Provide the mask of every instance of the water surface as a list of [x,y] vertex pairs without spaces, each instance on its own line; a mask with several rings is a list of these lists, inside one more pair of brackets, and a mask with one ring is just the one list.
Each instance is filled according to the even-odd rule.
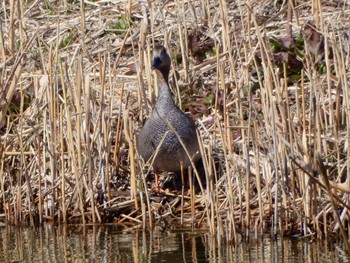
[[243,242],[235,246],[222,244],[205,232],[201,231],[174,231],[176,230],[147,232],[134,227],[96,226],[83,227],[79,226],[58,227],[50,225],[38,228],[22,228],[10,226],[0,226],[0,262],[178,262],[288,262],[349,262],[341,243],[322,241],[299,240],[285,239],[272,240],[268,238],[259,241]]

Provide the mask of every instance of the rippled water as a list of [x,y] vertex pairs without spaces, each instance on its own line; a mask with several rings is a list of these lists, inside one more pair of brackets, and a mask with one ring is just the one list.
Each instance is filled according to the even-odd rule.
[[221,245],[207,233],[198,231],[154,231],[153,233],[141,231],[137,228],[125,228],[110,226],[97,226],[83,227],[79,226],[59,227],[49,225],[39,228],[21,228],[10,226],[0,226],[0,262],[269,262],[349,262],[341,244],[320,241],[308,242],[300,240],[281,239],[274,241],[266,238],[257,242],[243,243],[236,246]]

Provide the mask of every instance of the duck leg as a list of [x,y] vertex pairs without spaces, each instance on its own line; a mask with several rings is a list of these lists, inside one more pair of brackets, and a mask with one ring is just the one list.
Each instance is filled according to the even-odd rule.
[[159,181],[159,174],[157,173],[155,173],[155,192],[160,192]]
[[154,191],[154,192],[160,194],[158,193],[162,193],[166,192],[159,186],[159,179],[160,173],[154,173],[155,181],[154,189],[151,190]]

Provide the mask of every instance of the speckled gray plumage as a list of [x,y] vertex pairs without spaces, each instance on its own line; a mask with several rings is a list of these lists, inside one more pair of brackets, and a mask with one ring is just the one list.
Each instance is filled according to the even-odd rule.
[[179,109],[179,107],[174,103],[168,83],[168,76],[170,68],[170,58],[163,46],[157,46],[153,53],[153,67],[156,72],[159,91],[156,103],[152,112],[142,129],[138,137],[137,148],[139,153],[145,161],[151,160],[158,146],[165,136],[164,140],[160,147],[156,157],[153,163],[153,169],[156,174],[162,171],[174,172],[181,170],[181,163],[185,169],[191,164],[189,158],[175,133],[171,131],[168,122],[173,127],[181,139],[187,150],[195,163],[199,158],[199,148],[196,131],[196,127],[192,119]]

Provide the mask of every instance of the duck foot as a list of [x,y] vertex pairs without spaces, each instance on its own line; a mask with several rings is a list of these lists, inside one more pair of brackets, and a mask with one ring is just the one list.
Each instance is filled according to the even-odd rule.
[[167,192],[166,191],[160,187],[158,186],[153,186],[155,187],[151,189],[151,191],[158,194],[163,193]]
[[155,185],[153,189],[151,190],[157,193],[162,193],[166,192],[159,186],[159,179],[158,181],[159,177],[159,174],[155,173]]

